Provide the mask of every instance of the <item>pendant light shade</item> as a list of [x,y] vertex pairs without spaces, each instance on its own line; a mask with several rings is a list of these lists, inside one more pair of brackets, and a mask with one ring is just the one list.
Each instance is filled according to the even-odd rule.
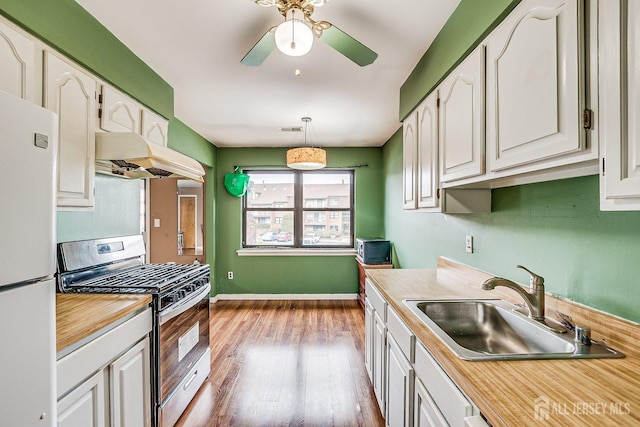
[[326,151],[321,148],[306,146],[307,141],[307,134],[308,126],[311,121],[311,117],[303,117],[302,120],[305,124],[304,131],[304,144],[305,146],[289,149],[286,154],[286,163],[289,168],[301,170],[314,170],[326,167]]
[[324,168],[326,165],[326,152],[324,149],[312,147],[300,147],[296,148],[288,149],[286,156],[287,165],[289,168],[301,170],[312,170]]
[[311,28],[302,20],[297,17],[303,18],[303,12],[293,7],[287,14],[286,20],[278,26],[275,31],[275,40],[277,48],[283,53],[289,56],[301,56],[307,54],[311,49],[314,37]]

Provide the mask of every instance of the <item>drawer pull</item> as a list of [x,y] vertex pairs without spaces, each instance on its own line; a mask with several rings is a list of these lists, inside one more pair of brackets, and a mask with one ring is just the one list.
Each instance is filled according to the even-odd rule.
[[197,370],[196,370],[185,384],[184,383],[183,390],[187,390],[187,389],[197,376],[198,372]]

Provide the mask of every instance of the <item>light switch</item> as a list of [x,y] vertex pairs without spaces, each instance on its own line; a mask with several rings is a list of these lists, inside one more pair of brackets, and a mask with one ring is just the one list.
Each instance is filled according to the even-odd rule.
[[154,226],[155,228],[159,228],[160,226],[160,220],[159,218],[155,218],[154,221]]

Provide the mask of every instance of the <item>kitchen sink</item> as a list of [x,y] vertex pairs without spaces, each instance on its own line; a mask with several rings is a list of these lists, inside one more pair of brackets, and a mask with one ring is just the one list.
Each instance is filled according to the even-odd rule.
[[516,306],[504,300],[488,300],[405,300],[404,303],[461,359],[478,361],[483,360],[563,359],[584,358],[622,358],[623,354],[610,348],[599,342],[594,341],[587,345],[574,341],[574,334],[565,330],[558,326],[552,328],[546,324],[533,320],[519,312]]

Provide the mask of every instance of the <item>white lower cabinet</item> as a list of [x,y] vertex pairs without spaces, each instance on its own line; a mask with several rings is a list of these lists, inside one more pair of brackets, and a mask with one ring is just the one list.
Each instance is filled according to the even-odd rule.
[[152,321],[151,309],[146,310],[60,358],[57,364],[58,427],[144,427],[151,426],[151,397],[150,390],[151,382],[149,333],[151,329]]
[[373,339],[374,313],[374,309],[370,302],[368,298],[365,298],[365,357],[364,359],[365,363],[365,367],[367,371],[370,381],[373,381]]
[[435,406],[434,410],[438,410],[448,425],[455,426],[464,426],[465,418],[473,415],[478,412],[471,403],[439,365],[422,344],[416,345],[415,360],[416,377],[424,386],[432,402]]
[[365,355],[365,364],[369,359],[369,366],[367,368],[377,401],[383,417],[385,413],[386,373],[386,349],[387,343],[386,312],[387,304],[385,300],[373,286],[369,279],[365,279],[365,287],[366,299],[365,297],[366,310],[365,315],[368,319],[368,326],[365,332]]
[[414,427],[446,427],[449,425],[431,397],[425,386],[419,378],[415,378],[414,399]]
[[387,390],[386,395],[387,399],[386,406],[386,426],[391,427],[410,427],[413,423],[412,415],[413,409],[414,370],[411,364],[392,335],[388,333],[387,342]]
[[488,426],[478,409],[459,388],[431,355],[423,344],[419,342],[398,313],[384,298],[369,279],[366,279],[366,291],[367,295],[365,317],[365,353],[365,362],[369,358],[371,369],[370,375],[377,401],[385,418],[385,425],[389,427],[483,427]]
[[105,399],[106,391],[104,378],[105,374],[105,370],[101,370],[85,381],[63,398],[58,401],[58,414],[57,427],[102,427],[106,426]]
[[150,401],[150,366],[149,339],[145,339],[133,347],[109,366],[111,427],[147,426],[151,424]]
[[386,326],[384,322],[377,311],[374,314],[374,324],[372,341],[373,349],[373,373],[373,378],[372,382],[375,394],[381,411],[384,416],[385,413],[386,402],[385,395],[386,386],[385,382],[386,376]]

